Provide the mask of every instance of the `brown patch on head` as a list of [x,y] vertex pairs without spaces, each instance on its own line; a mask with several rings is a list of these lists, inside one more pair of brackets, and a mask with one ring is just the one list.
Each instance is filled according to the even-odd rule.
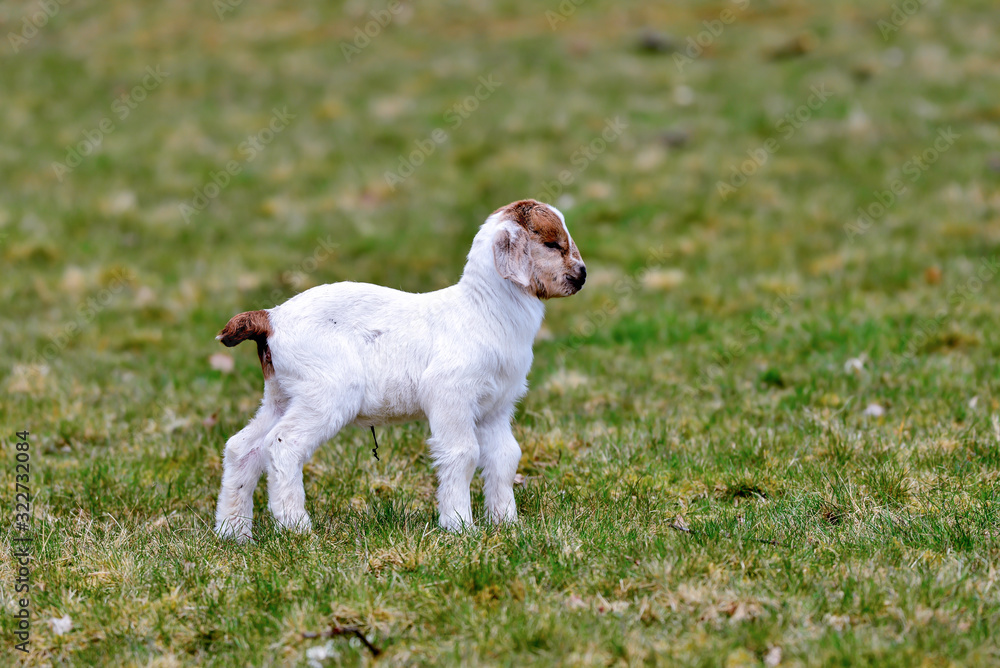
[[262,310],[239,313],[231,319],[216,338],[228,347],[233,347],[246,340],[252,340],[256,342],[258,355],[265,380],[270,379],[274,374],[274,369],[268,344],[267,339],[273,332],[267,311]]
[[569,236],[561,219],[548,205],[529,199],[512,203],[495,211],[520,228],[518,236],[523,235],[524,241],[523,250],[530,258],[531,269],[528,273],[530,278],[529,289],[538,297],[544,299],[572,295],[581,288],[586,276],[585,266],[575,244]]
[[569,240],[561,220],[548,206],[534,200],[522,200],[511,204],[503,208],[510,219],[530,233],[537,235],[542,244],[547,243],[558,243],[565,246]]

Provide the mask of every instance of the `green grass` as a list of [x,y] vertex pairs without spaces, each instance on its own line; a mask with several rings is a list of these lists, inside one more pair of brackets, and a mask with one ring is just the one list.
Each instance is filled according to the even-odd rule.
[[[211,3],[68,3],[16,53],[3,43],[0,169],[1,425],[7,455],[0,568],[2,661],[38,665],[294,665],[307,663],[307,649],[328,646],[326,665],[369,663],[358,640],[303,637],[339,625],[358,625],[393,665],[525,664],[802,665],[983,665],[1000,663],[1000,278],[981,268],[1000,253],[999,38],[990,2],[928,3],[884,40],[877,23],[892,16],[892,2],[749,3],[699,57],[679,68],[672,53],[639,50],[643,30],[666,32],[681,49],[732,3],[584,2],[552,31],[546,15],[560,4],[429,2],[408,7],[347,63],[341,49],[369,19],[364,2],[291,10],[276,1],[242,2],[220,22]],[[450,535],[438,531],[423,424],[382,429],[377,463],[366,432],[350,428],[319,451],[306,469],[307,504],[316,529],[309,537],[276,533],[260,487],[255,545],[220,543],[211,532],[223,444],[252,414],[261,392],[259,366],[251,349],[224,350],[213,337],[234,312],[273,305],[314,284],[352,279],[426,292],[455,282],[478,224],[498,205],[550,191],[564,170],[572,181],[556,196],[590,271],[586,290],[550,306],[515,431],[522,447],[519,526]],[[14,652],[14,432],[30,429],[33,534],[31,654]],[[392,190],[384,176],[439,127],[448,135],[409,177]],[[115,129],[61,181],[52,165],[108,118]],[[241,169],[188,225],[180,210],[232,159]],[[736,192],[721,198],[718,187],[771,138],[779,145]],[[844,230],[899,178],[907,189],[857,237]],[[295,117],[248,161],[240,143],[267,126],[275,107]],[[158,65],[166,74],[123,119],[113,105]],[[807,103],[815,85],[832,92],[789,137],[780,121]],[[959,137],[924,170],[906,169],[948,127]],[[0,9],[0,33],[19,32],[34,4]],[[463,118],[453,114],[489,75],[501,84]],[[597,153],[581,153],[617,117],[628,126]],[[219,352],[235,358],[231,373],[208,363]],[[46,621],[66,616],[73,628],[58,636]]]

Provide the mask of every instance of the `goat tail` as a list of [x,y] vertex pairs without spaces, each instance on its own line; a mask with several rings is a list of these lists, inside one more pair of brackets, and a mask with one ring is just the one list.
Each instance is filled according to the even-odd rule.
[[228,347],[233,347],[246,340],[252,340],[256,342],[259,357],[265,379],[271,378],[274,373],[270,350],[267,340],[273,333],[269,316],[267,310],[255,310],[241,313],[233,317],[215,338]]

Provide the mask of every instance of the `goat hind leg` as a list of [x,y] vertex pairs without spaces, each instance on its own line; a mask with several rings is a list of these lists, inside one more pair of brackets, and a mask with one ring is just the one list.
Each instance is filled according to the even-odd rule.
[[311,520],[305,508],[305,494],[303,478],[303,467],[318,447],[331,438],[350,421],[346,413],[332,417],[324,417],[309,409],[290,409],[267,435],[266,440],[270,453],[268,468],[268,485],[269,507],[279,527],[283,529],[307,533],[311,530]]
[[265,381],[263,401],[257,413],[247,426],[227,441],[224,456],[222,483],[218,500],[215,532],[221,538],[234,538],[240,543],[252,538],[253,494],[262,472],[268,465],[269,454],[266,445],[265,437],[284,412],[284,403],[278,385],[273,381]]

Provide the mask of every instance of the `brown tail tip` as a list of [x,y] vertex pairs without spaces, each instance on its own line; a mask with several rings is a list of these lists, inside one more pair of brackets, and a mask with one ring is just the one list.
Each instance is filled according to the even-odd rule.
[[239,313],[231,319],[216,338],[228,347],[233,347],[246,340],[254,340],[257,344],[257,351],[265,380],[274,377],[274,368],[272,362],[271,353],[267,341],[273,332],[267,311],[262,310]]
[[229,321],[216,338],[228,347],[233,347],[246,340],[253,340],[259,344],[264,344],[272,332],[269,316],[265,310],[257,310],[238,314]]

